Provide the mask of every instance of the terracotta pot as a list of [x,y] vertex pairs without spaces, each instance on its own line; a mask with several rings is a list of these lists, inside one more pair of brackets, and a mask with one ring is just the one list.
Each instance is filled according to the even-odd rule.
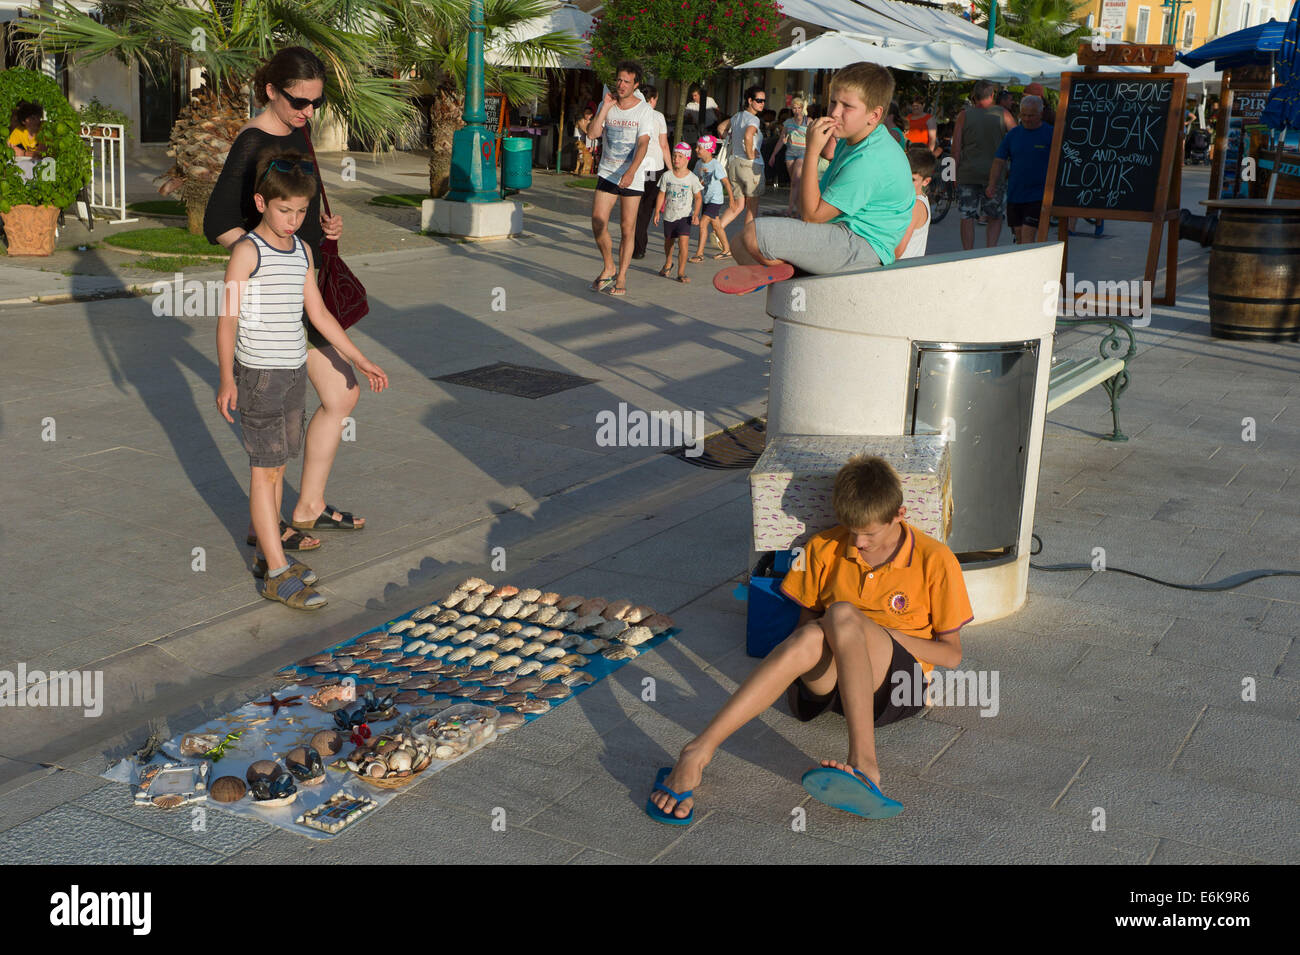
[[55,234],[59,208],[52,206],[14,205],[9,212],[0,215],[4,223],[8,255],[50,256],[55,248]]

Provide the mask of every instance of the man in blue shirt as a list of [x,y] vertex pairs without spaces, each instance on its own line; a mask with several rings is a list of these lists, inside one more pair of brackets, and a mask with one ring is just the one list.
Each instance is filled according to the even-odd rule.
[[997,150],[990,172],[986,195],[993,198],[1006,162],[1011,162],[1006,207],[1007,220],[1020,244],[1033,243],[1038,229],[1054,130],[1052,126],[1043,122],[1043,100],[1036,95],[1027,95],[1022,99],[1020,107],[1020,124],[1007,132]]

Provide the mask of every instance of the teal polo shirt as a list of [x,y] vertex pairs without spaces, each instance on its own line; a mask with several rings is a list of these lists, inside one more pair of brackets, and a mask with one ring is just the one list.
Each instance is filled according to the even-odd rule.
[[822,199],[842,212],[830,222],[844,224],[853,232],[866,240],[885,266],[895,261],[894,251],[907,229],[916,199],[909,160],[898,143],[881,123],[857,145],[850,145],[846,139],[838,141],[833,159],[820,181]]

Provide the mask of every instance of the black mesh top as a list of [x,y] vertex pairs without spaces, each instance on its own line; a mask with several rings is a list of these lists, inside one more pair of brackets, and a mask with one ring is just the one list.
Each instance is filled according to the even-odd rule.
[[[307,138],[302,129],[295,129],[286,136],[273,136],[253,126],[241,132],[232,146],[210,198],[204,218],[204,232],[210,243],[217,244],[217,236],[231,229],[240,228],[250,231],[259,224],[261,216],[253,202],[258,158],[268,148],[297,151],[307,158],[311,155]],[[320,194],[319,188],[311,201],[297,234],[312,248],[313,263],[319,263],[323,233],[320,223]]]

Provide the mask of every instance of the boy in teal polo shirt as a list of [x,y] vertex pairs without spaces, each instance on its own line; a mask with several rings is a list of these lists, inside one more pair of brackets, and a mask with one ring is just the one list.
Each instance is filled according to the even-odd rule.
[[800,183],[799,206],[802,219],[767,217],[747,224],[738,243],[732,244],[737,260],[746,264],[723,270],[715,277],[714,286],[725,292],[744,293],[792,277],[796,268],[815,275],[876,267],[895,261],[894,251],[910,223],[915,197],[910,166],[905,153],[881,122],[894,93],[894,80],[887,68],[863,62],[839,70],[831,82],[829,114],[811,122],[807,134],[807,155],[831,158],[831,164],[820,178],[806,175]]

